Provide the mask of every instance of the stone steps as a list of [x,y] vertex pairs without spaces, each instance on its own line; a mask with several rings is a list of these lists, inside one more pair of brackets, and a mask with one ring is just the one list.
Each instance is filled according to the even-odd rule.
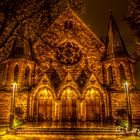
[[16,130],[16,134],[26,134],[30,135],[37,134],[43,135],[44,134],[50,134],[59,135],[57,134],[61,135],[59,134],[66,135],[99,135],[97,134],[102,135],[115,135],[119,134],[117,133],[115,128],[43,128],[33,127],[31,128],[17,128]]

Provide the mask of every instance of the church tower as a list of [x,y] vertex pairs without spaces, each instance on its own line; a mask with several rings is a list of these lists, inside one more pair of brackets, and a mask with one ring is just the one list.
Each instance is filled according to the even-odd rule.
[[102,60],[103,64],[104,85],[108,86],[110,89],[114,90],[120,90],[123,88],[124,82],[128,81],[130,89],[133,89],[136,83],[135,82],[134,72],[135,62],[130,56],[127,51],[125,47],[125,45],[121,36],[115,20],[112,14],[112,12],[110,15],[108,27],[106,41],[106,49]]
[[32,51],[29,42],[26,38],[28,31],[28,26],[25,22],[24,25],[22,29],[21,30],[21,36],[17,36],[14,42],[10,52],[9,51],[9,55],[6,60],[1,63],[2,67],[2,71],[3,76],[1,76],[1,88],[8,91],[11,90],[12,85],[16,82],[18,85],[18,90],[23,90],[27,87],[29,88],[32,84],[33,83],[32,74],[34,66],[34,60],[33,62]]

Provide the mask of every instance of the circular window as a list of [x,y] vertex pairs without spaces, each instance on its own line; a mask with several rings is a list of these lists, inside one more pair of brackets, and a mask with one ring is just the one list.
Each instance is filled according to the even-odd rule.
[[57,54],[57,59],[61,64],[68,65],[73,65],[77,63],[81,60],[82,55],[81,51],[78,46],[74,43],[70,42],[66,42],[64,43],[58,47]]

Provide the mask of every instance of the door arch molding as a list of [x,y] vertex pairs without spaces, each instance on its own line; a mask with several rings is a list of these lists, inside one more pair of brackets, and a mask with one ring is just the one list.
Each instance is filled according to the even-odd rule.
[[101,93],[99,89],[93,86],[91,86],[87,88],[86,89],[83,94],[83,100],[85,101],[86,107],[86,121],[93,121],[98,122],[96,121],[100,122],[104,119],[106,108],[106,100],[104,99],[104,95]]
[[61,103],[61,121],[74,122],[76,122],[78,117],[78,100],[79,96],[76,90],[76,89],[71,86],[65,86],[67,87],[63,88],[59,94],[59,96]]
[[[62,99],[64,96],[64,90],[66,94],[67,93],[70,93],[69,96],[71,96],[73,98],[79,99],[80,97],[81,99],[81,96],[78,90],[72,86],[68,85],[66,86],[59,91],[57,97],[58,99]],[[73,90],[75,92],[72,92]],[[74,94],[70,94],[72,93]],[[73,95],[73,97],[72,96]]]
[[[46,86],[39,88],[35,93],[34,92],[30,98],[30,106],[31,110],[30,117],[34,119],[34,121],[51,121],[52,119],[52,115],[53,101],[55,97],[53,90],[50,90],[52,89]],[[41,116],[42,114],[42,118],[41,120]]]

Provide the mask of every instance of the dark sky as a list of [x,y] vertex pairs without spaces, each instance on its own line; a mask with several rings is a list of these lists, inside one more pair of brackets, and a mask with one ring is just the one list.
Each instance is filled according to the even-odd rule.
[[[135,44],[135,40],[134,35],[132,31],[124,20],[124,16],[126,16],[127,15],[128,3],[129,5],[128,0],[87,0],[87,6],[86,13],[83,17],[84,22],[88,25],[97,36],[100,37],[101,35],[105,38],[106,35],[108,22],[109,18],[109,13],[110,9],[111,9],[115,18],[117,22],[118,27],[125,44],[126,47],[129,53],[129,54],[133,54]],[[140,64],[138,64],[136,70],[137,84],[140,89]]]
[[109,17],[109,13],[110,9],[111,9],[115,18],[117,22],[118,27],[123,38],[127,48],[128,48],[130,52],[132,50],[129,48],[133,48],[131,46],[135,45],[134,44],[134,39],[132,31],[129,28],[127,24],[124,20],[124,16],[128,15],[127,14],[128,2],[128,0],[87,0],[87,8],[86,13],[84,16],[84,20],[89,26],[96,35],[99,36],[101,35],[105,37],[106,36],[108,21]]

